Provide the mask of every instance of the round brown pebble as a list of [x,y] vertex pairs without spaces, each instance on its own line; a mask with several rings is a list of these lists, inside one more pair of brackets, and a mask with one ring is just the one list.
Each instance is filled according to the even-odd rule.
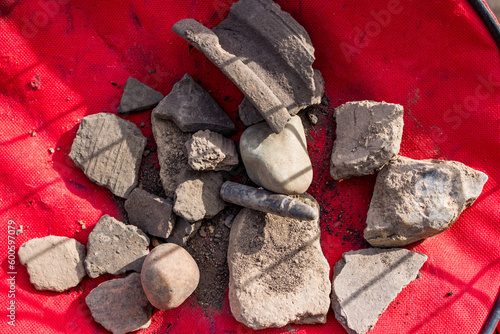
[[141,282],[148,299],[152,305],[159,309],[168,310],[179,306],[193,293],[197,286],[199,281],[199,270],[195,261],[189,253],[182,247],[172,243],[165,243],[154,248],[146,258],[143,264],[141,275]]

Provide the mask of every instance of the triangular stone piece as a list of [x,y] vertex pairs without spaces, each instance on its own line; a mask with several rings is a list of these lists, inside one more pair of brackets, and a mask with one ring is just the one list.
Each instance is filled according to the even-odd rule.
[[335,316],[349,334],[362,334],[371,330],[387,307],[408,284],[416,279],[419,270],[427,259],[427,255],[402,249],[393,249],[387,250],[372,248],[344,253],[342,259],[335,264],[332,285],[332,308],[335,312]]
[[125,114],[142,111],[154,108],[163,98],[163,94],[153,89],[134,78],[133,77],[129,77],[124,87],[124,91],[121,100],[119,108],[117,112],[123,114]]

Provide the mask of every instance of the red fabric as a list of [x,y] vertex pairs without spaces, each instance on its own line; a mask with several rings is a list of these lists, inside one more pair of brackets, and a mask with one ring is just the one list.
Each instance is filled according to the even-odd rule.
[[[106,333],[103,327],[94,322],[84,301],[91,289],[111,276],[92,280],[85,278],[80,287],[65,293],[38,292],[29,282],[27,271],[16,258],[15,279],[16,327],[7,325],[9,298],[7,243],[9,219],[25,228],[16,240],[15,249],[30,239],[51,234],[72,237],[85,244],[89,233],[102,213],[122,219],[123,214],[108,191],[90,182],[67,156],[81,117],[104,111],[116,112],[126,78],[133,76],[166,94],[186,71],[202,84],[234,119],[242,95],[228,79],[199,52],[171,32],[172,25],[181,18],[193,18],[212,28],[227,15],[232,0],[161,1],[0,0],[0,211],[2,270],[0,277],[0,333]],[[416,1],[279,1],[280,5],[309,31],[316,50],[316,66],[326,79],[326,91],[334,107],[349,101],[369,99],[403,104],[405,124],[401,154],[416,159],[436,158],[460,161],[489,175],[482,194],[449,230],[409,248],[428,255],[429,259],[422,269],[422,277],[409,285],[381,317],[372,333],[478,333],[492,307],[500,286],[500,171],[500,121],[498,110],[500,99],[499,51],[488,31],[466,0]],[[331,266],[348,250],[368,247],[361,237],[375,179],[371,176],[336,182],[329,176],[329,162],[334,136],[334,121],[323,114],[308,143],[315,174],[314,181],[309,191],[322,205],[322,248]],[[192,297],[178,309],[154,313],[152,326],[140,333],[242,333],[250,331],[231,316],[227,299],[222,310],[202,311]],[[330,311],[326,325],[294,325],[261,333],[345,333]],[[151,141],[150,112],[125,117],[136,124],[147,122],[143,132]],[[80,218],[88,228],[77,233]],[[52,155],[48,148],[61,148]]]

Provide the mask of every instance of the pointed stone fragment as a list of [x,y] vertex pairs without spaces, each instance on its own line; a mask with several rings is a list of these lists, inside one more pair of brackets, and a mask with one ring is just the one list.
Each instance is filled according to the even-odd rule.
[[181,217],[177,217],[175,226],[170,236],[166,240],[167,243],[173,243],[184,247],[189,239],[196,234],[196,232],[200,229],[201,225],[201,221],[191,223],[187,221]]
[[[270,327],[282,327],[290,323],[305,324],[325,323],[330,304],[329,264],[323,254],[320,244],[320,235],[319,218],[315,220],[298,220],[252,210],[245,207],[237,216],[231,228],[228,252],[228,262],[230,274],[229,297],[231,311],[236,320],[255,330]],[[306,194],[294,197],[319,211],[319,204],[310,196]]]
[[113,194],[126,199],[130,193],[138,185],[138,174],[143,152],[146,144],[146,139],[137,126],[130,122],[122,119],[113,114],[101,113],[84,117],[73,142],[69,156],[75,163],[87,176],[92,181],[109,189]]
[[87,256],[85,260],[85,269],[90,277],[94,278],[106,273],[114,274],[115,275],[132,270],[137,272],[141,271],[142,264],[149,251],[149,238],[140,230],[135,226],[125,224],[107,215],[103,215],[99,220],[90,234],[89,233],[87,248]]
[[74,239],[60,236],[55,236],[51,235],[45,237],[32,239],[26,242],[19,248],[18,253],[20,263],[26,266],[29,276],[31,282],[37,290],[48,290],[60,292],[76,286],[86,275],[85,269],[83,263],[85,258],[86,250],[84,245]]
[[174,197],[176,188],[177,188],[182,171],[189,168],[185,144],[191,137],[189,133],[184,133],[178,128],[174,122],[164,119],[158,118],[158,111],[155,109],[152,114],[151,119],[153,133],[157,147],[158,158],[160,167],[160,176],[166,196],[170,198]]
[[335,264],[332,285],[332,308],[337,319],[349,334],[363,334],[371,330],[387,307],[408,284],[417,278],[418,272],[427,259],[425,254],[417,253],[402,249],[393,249],[387,250],[372,248],[344,253],[342,259]]
[[149,302],[141,284],[141,278],[139,273],[133,273],[124,278],[114,279],[101,283],[89,293],[85,300],[95,321],[114,334],[122,334],[146,328],[151,324],[151,318],[153,311],[153,307]]
[[446,230],[456,221],[463,210],[472,204],[480,194],[488,178],[486,174],[475,170],[461,163],[453,161],[431,160],[415,160],[400,156],[389,164],[378,174],[372,199],[367,217],[367,226],[364,232],[365,239],[372,245],[378,247],[390,247],[403,246],[424,238],[430,237]]
[[165,199],[151,194],[146,191],[136,187],[124,204],[127,212],[130,223],[140,228],[142,231],[154,236],[162,238],[167,238],[172,231],[175,224],[175,215],[172,214],[173,202],[169,199]]
[[185,219],[189,222],[195,222],[205,218],[212,218],[225,208],[225,203],[220,196],[220,190],[223,183],[223,175],[217,172],[201,172],[189,170],[185,170],[183,174],[179,185],[175,192],[175,197],[174,212]]
[[188,142],[186,142],[186,148],[188,156],[188,163],[193,170],[220,170],[229,171],[239,162],[238,155],[234,142],[217,133],[207,130],[196,132]]
[[211,130],[222,134],[229,135],[235,133],[235,126],[229,117],[219,106],[212,97],[187,74],[173,86],[172,91],[159,104],[155,109],[155,113],[161,118],[174,121],[179,128],[184,132],[195,132],[201,130]]
[[118,109],[118,113],[126,114],[136,112],[147,110],[154,108],[163,98],[163,94],[149,87],[136,79],[132,77],[129,77],[124,87],[124,91],[121,100],[120,105]]
[[380,169],[399,153],[403,129],[403,115],[404,111],[401,105],[382,102],[365,101],[349,102],[336,108],[335,113],[336,125],[336,137],[331,158],[331,165],[330,172],[333,178],[337,180],[358,176],[369,175]]

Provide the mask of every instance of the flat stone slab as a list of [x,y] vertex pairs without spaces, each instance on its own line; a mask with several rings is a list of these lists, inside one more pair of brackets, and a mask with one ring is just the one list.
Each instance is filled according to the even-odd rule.
[[125,114],[147,110],[154,108],[164,98],[163,94],[149,87],[133,77],[129,77],[126,82],[121,100],[120,105],[117,112],[120,113]]
[[461,163],[453,161],[431,160],[415,160],[400,156],[388,165],[378,174],[373,195],[367,217],[367,226],[364,232],[365,239],[372,245],[378,247],[390,247],[403,246],[422,239],[433,236],[446,230],[456,221],[463,210],[475,202],[488,178],[486,174],[475,170]]
[[336,128],[336,138],[332,152],[330,173],[335,180],[345,179],[354,176],[360,176],[372,174],[384,166],[399,153],[403,129],[403,117],[404,111],[402,105],[382,102],[364,101],[349,102],[340,106],[335,110]]
[[240,154],[248,175],[251,180],[257,184],[267,189],[277,193],[286,194],[303,194],[309,187],[313,178],[313,171],[311,161],[308,154],[307,145],[304,129],[302,122],[299,116],[293,116],[281,133],[275,134],[266,123],[260,123],[247,128],[243,133],[240,140]]
[[167,243],[172,243],[176,244],[180,246],[185,246],[188,240],[193,236],[194,236],[201,226],[201,221],[197,222],[191,223],[187,221],[181,217],[177,217],[175,226],[170,236],[166,240]]
[[83,263],[85,258],[86,252],[85,246],[74,239],[60,236],[55,236],[51,235],[46,237],[32,239],[26,242],[19,248],[18,253],[20,263],[26,266],[31,282],[37,290],[48,290],[60,292],[76,286],[86,275],[85,269]]
[[92,182],[106,187],[114,194],[125,199],[138,184],[138,174],[143,152],[146,144],[146,139],[137,126],[130,122],[122,119],[113,114],[101,113],[92,115],[83,118],[71,148],[70,157]]
[[185,170],[182,176],[182,180],[175,192],[175,197],[174,212],[189,222],[195,222],[207,218],[212,218],[225,208],[225,203],[220,196],[220,190],[223,183],[223,175],[217,172],[201,172],[189,170]]
[[417,278],[419,270],[428,258],[425,254],[411,252],[405,249],[393,249],[387,250],[372,248],[344,253],[342,259],[335,264],[332,286],[332,308],[337,319],[349,334],[362,334],[371,330],[387,307],[408,284]]
[[187,74],[173,86],[172,91],[159,104],[155,109],[156,114],[161,118],[168,119],[175,122],[178,127],[184,132],[195,132],[201,130],[209,130],[228,135],[233,134],[236,130],[235,126],[229,117],[220,107],[210,95]]
[[188,142],[186,142],[186,148],[188,156],[188,165],[194,170],[213,170],[217,171],[221,170],[228,171],[238,164],[238,155],[235,144],[232,140],[228,139],[217,133],[206,130],[196,132]]
[[132,273],[124,278],[114,279],[101,283],[89,293],[85,300],[95,321],[114,334],[122,334],[146,328],[151,324],[151,318],[153,311],[153,307],[149,302],[141,284],[141,278],[139,273]]
[[189,133],[184,133],[176,126],[174,122],[164,119],[159,118],[156,108],[152,114],[151,118],[153,135],[157,146],[157,150],[160,168],[160,176],[166,196],[174,199],[175,191],[180,181],[182,171],[189,168],[185,144],[191,137]]
[[[319,219],[307,221],[288,218],[244,208],[236,217],[231,228],[228,252],[228,262],[230,274],[229,297],[231,311],[236,320],[255,330],[269,327],[282,327],[290,323],[305,324],[325,323],[330,304],[330,296],[329,265],[321,249]],[[319,204],[308,194],[294,197],[319,210]]]
[[310,105],[319,103],[324,91],[324,83],[320,73],[313,70],[314,50],[310,38],[305,29],[287,13],[283,12],[279,6],[270,0],[244,0],[233,4],[227,18],[211,31],[194,20],[182,20],[174,25],[172,30],[200,50],[234,82],[245,95],[249,102],[244,102],[240,107],[241,119],[246,119],[245,114],[255,113],[247,109],[256,109],[275,133],[281,132],[291,115],[295,115],[300,110]]
[[129,222],[150,235],[164,238],[168,238],[174,228],[175,222],[175,217],[172,213],[173,204],[172,200],[159,197],[139,188],[135,188],[130,195],[124,205],[128,215]]
[[139,229],[135,226],[125,224],[107,215],[103,215],[99,220],[89,236],[87,246],[87,256],[85,260],[85,269],[90,277],[94,278],[107,273],[116,275],[132,270],[137,272],[141,271],[142,264],[149,251],[149,238]]

